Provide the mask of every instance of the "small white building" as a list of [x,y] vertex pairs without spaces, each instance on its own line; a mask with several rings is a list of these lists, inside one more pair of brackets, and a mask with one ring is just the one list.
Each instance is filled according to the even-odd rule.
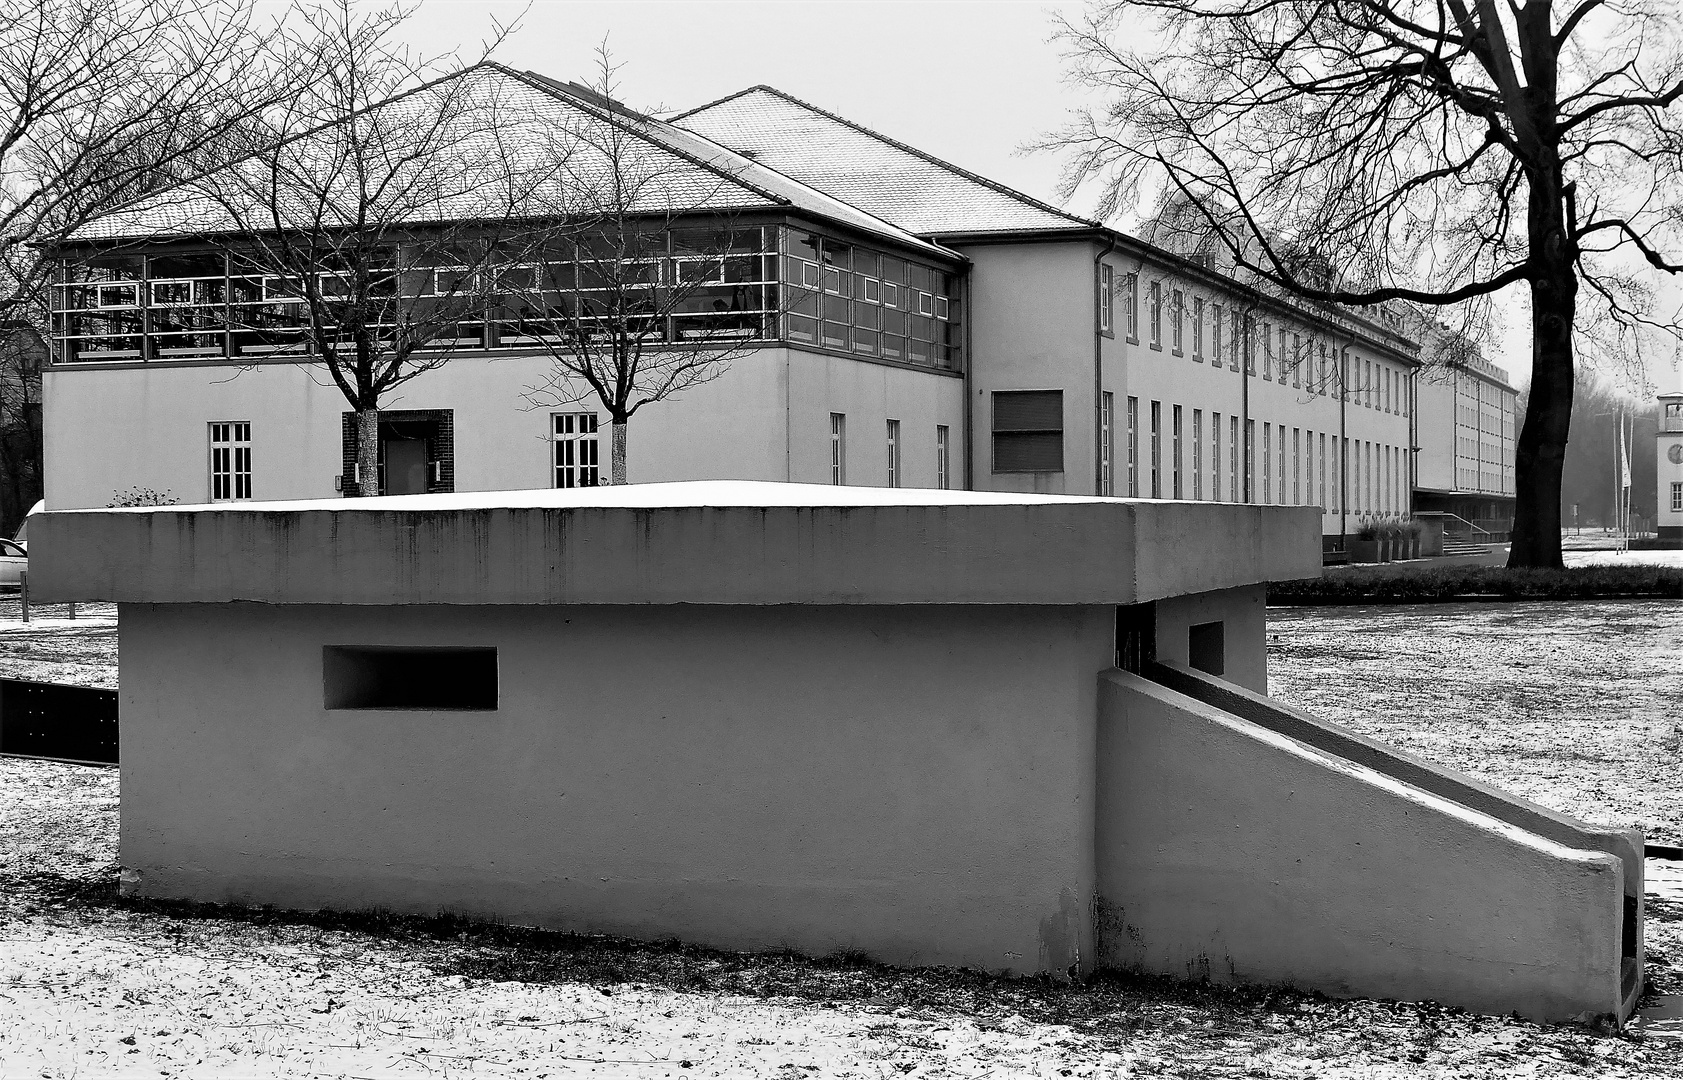
[[1673,386],[1658,395],[1663,410],[1657,429],[1656,449],[1657,461],[1657,527],[1659,539],[1664,546],[1683,547],[1683,370],[1674,367],[1672,374]]
[[1623,1021],[1643,992],[1641,834],[1587,826],[1268,699],[1263,582],[1318,572],[1314,508],[709,481],[702,483],[43,513],[33,520],[33,588],[46,600],[115,600],[122,629],[121,864],[134,894],[289,907],[461,912],[519,923],[746,949],[861,950],[882,961],[1064,976],[1103,967],[1449,1004],[1547,1021]]

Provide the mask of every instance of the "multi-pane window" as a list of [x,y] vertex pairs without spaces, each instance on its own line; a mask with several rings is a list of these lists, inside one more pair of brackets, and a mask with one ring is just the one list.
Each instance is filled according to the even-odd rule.
[[1212,411],[1210,421],[1210,438],[1211,444],[1209,485],[1211,501],[1221,501],[1222,439],[1222,415]]
[[1149,286],[1148,312],[1150,325],[1150,345],[1154,348],[1161,348],[1162,340],[1162,292],[1160,282],[1152,281]]
[[210,461],[211,501],[244,500],[252,498],[251,455],[251,423],[242,421],[212,422],[209,427]]
[[1256,420],[1247,418],[1245,425],[1244,501],[1255,501],[1255,476],[1257,469],[1256,446]]
[[1161,474],[1161,406],[1159,401],[1153,400],[1150,404],[1150,460],[1151,498],[1158,499],[1162,497]]
[[1210,355],[1212,366],[1220,367],[1222,363],[1222,325],[1223,311],[1221,305],[1212,305]]
[[1138,279],[1136,274],[1126,274],[1124,281],[1124,290],[1126,325],[1127,337],[1129,341],[1138,342]]
[[1262,500],[1263,504],[1272,503],[1272,425],[1266,421],[1263,425],[1262,448],[1263,452],[1262,467]]
[[1287,453],[1286,426],[1282,424],[1277,426],[1278,444],[1278,456],[1277,454],[1279,488],[1279,504],[1286,505],[1287,491],[1286,479],[1288,470],[1287,465]]
[[1113,333],[1114,280],[1113,268],[1107,264],[1101,264],[1099,270],[1099,281],[1100,295],[1099,312],[1100,330],[1105,333]]
[[1318,391],[1321,396],[1327,396],[1327,386],[1330,381],[1330,369],[1328,361],[1328,353],[1327,346],[1324,342],[1319,345],[1319,360]]
[[894,418],[886,421],[886,448],[887,486],[892,488],[900,486],[900,422]]
[[1272,381],[1273,359],[1273,344],[1272,327],[1269,322],[1265,321],[1261,324],[1261,331],[1260,336],[1263,353],[1262,362],[1262,379]]
[[1683,483],[1674,482],[1670,484],[1670,510],[1673,512],[1683,512]]
[[841,413],[830,413],[830,463],[831,481],[833,485],[844,485],[846,481],[846,455],[845,436],[846,416]]
[[[586,244],[562,244],[527,261],[487,267],[441,265],[433,254],[410,256],[405,250],[430,251],[429,245],[375,252],[362,266],[373,283],[364,295],[352,297],[344,271],[323,267],[310,283],[325,300],[329,318],[358,317],[384,348],[397,340],[403,329],[402,304],[419,298],[451,312],[428,347],[442,349],[518,348],[542,341],[561,341],[578,329],[562,309],[576,310],[580,300],[662,287],[672,301],[651,333],[655,340],[776,338],[781,288],[778,265],[785,238],[807,233],[758,227],[651,230],[618,245],[611,262]],[[50,295],[55,358],[60,362],[149,362],[309,353],[309,316],[304,279],[221,251],[98,257],[98,265],[65,261]],[[925,363],[956,367],[957,334],[927,337]],[[817,312],[790,321],[785,330],[815,341]],[[950,303],[931,298],[932,319],[950,318]],[[807,272],[792,264],[795,285],[804,284]],[[927,266],[930,275],[957,280]],[[930,292],[951,299],[932,283]]]
[[1192,304],[1192,354],[1194,359],[1202,360],[1203,356],[1204,332],[1204,301],[1202,297],[1194,297]]
[[1327,507],[1327,481],[1326,436],[1324,432],[1318,436],[1319,482],[1319,494],[1318,505],[1323,508]]
[[1139,402],[1137,397],[1129,396],[1127,400],[1126,432],[1127,444],[1127,492],[1129,497],[1137,498],[1140,492],[1139,477]]
[[1100,495],[1114,496],[1114,395],[1110,392],[1103,392],[1101,398],[1100,421],[1101,426],[1100,439]]
[[1172,497],[1177,500],[1183,497],[1182,477],[1183,443],[1182,405],[1176,404],[1172,406]]
[[952,369],[960,367],[962,328],[959,316],[958,277],[945,270],[883,252],[793,230],[787,232],[784,279],[793,288],[786,322],[788,339],[906,363]]
[[1184,299],[1182,290],[1173,289],[1170,308],[1172,344],[1173,355],[1183,355]]
[[1051,472],[1063,470],[1063,399],[1061,390],[996,391],[992,398],[993,472],[998,473],[1027,472]]
[[1228,500],[1236,503],[1242,500],[1243,493],[1240,483],[1240,457],[1239,416],[1229,416],[1229,473]]
[[1193,489],[1192,496],[1194,500],[1203,500],[1203,410],[1194,409],[1192,415],[1192,437],[1193,443],[1192,466]]
[[1291,359],[1292,382],[1293,388],[1301,388],[1302,382],[1301,368],[1303,356],[1301,336],[1295,332],[1292,336],[1293,344]]
[[1301,478],[1301,430],[1294,427],[1292,431],[1292,505],[1302,505]]
[[950,431],[947,425],[938,425],[936,429],[937,487],[944,490],[950,488]]
[[599,440],[598,416],[595,412],[553,413],[553,450],[554,484],[555,488],[568,488],[600,486]]

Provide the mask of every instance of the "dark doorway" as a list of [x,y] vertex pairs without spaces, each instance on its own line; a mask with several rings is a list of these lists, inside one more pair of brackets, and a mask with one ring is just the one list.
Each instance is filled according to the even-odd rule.
[[[381,412],[379,422],[380,492],[389,495],[450,492],[454,490],[453,410],[391,410]],[[356,494],[355,414],[345,413],[343,417],[343,472],[340,488],[348,497]]]
[[1188,632],[1188,651],[1190,667],[1219,677],[1225,673],[1225,635],[1223,621],[1192,625]]
[[384,476],[383,493],[392,495],[421,494],[428,492],[428,464],[426,442],[421,439],[399,438],[382,438],[383,472]]

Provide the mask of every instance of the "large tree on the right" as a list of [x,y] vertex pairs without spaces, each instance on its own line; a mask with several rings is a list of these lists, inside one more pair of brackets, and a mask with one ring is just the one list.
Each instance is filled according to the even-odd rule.
[[1100,103],[1045,143],[1071,152],[1066,191],[1097,183],[1104,217],[1146,197],[1179,198],[1196,207],[1241,270],[1304,300],[1342,306],[1408,301],[1475,312],[1511,286],[1529,290],[1533,365],[1529,400],[1518,440],[1511,566],[1561,566],[1561,480],[1572,405],[1575,357],[1587,344],[1628,361],[1676,330],[1672,312],[1655,306],[1657,278],[1683,271],[1683,116],[1683,50],[1672,0],[1320,0],[1126,0],[1092,5],[1081,19],[1061,23],[1075,81],[1096,92]]

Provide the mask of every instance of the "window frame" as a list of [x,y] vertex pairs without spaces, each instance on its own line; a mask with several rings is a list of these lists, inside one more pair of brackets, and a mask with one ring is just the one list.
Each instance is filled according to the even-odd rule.
[[[601,426],[599,414],[594,410],[575,410],[556,410],[550,413],[551,471],[551,486],[559,490],[602,486],[601,443]],[[560,430],[563,419],[571,421],[574,429],[564,432]],[[562,463],[563,445],[570,448],[568,456],[575,460]],[[579,430],[587,419],[590,431]],[[568,470],[566,483],[562,483],[563,469]]]
[[[207,428],[210,503],[250,501],[253,497],[251,421],[247,420],[208,421]],[[226,493],[218,495],[219,484],[225,484]]]

